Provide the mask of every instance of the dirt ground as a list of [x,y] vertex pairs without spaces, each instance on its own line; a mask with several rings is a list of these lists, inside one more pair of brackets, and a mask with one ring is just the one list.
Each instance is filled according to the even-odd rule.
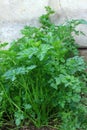
[[23,126],[23,127],[18,129],[18,128],[7,126],[2,126],[4,127],[0,129],[1,130],[55,130],[57,129],[47,127],[37,128],[33,125],[29,125],[31,126]]
[[25,127],[19,130],[56,130],[56,129],[45,127],[43,127],[39,129],[40,128],[36,128],[33,126],[28,127],[30,128],[26,127]]

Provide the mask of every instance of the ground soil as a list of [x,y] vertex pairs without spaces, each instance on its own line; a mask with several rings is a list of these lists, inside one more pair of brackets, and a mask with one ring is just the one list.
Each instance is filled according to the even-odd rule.
[[31,126],[23,126],[23,127],[19,129],[14,127],[4,126],[2,126],[4,127],[0,129],[1,130],[55,130],[57,129],[47,127],[37,128],[33,125],[29,125]]
[[25,127],[19,130],[57,130],[55,129],[46,127],[38,128],[37,128],[33,126],[28,127],[30,128],[26,127]]

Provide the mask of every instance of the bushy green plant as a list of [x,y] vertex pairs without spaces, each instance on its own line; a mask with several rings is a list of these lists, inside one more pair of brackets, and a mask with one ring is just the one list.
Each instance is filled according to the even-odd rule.
[[79,34],[77,33],[81,33],[74,28],[81,23],[87,23],[83,20],[75,20],[69,21],[64,24],[60,25],[56,25],[51,22],[49,17],[53,12],[50,7],[46,7],[47,14],[41,16],[40,19],[41,26],[37,28],[38,27],[34,27],[26,26],[22,31],[23,37],[11,43],[11,45],[8,50],[0,49],[0,108],[0,124],[2,125],[5,123],[9,122],[18,126],[26,125],[26,122],[32,122],[36,127],[47,126],[53,121],[56,126],[55,121],[56,119],[59,130],[78,130],[82,128],[82,130],[86,130],[87,126],[86,118],[87,116],[86,105],[84,105],[83,101],[85,97],[87,90],[86,83],[87,79],[85,71],[86,69],[86,65],[82,57],[78,56],[78,52],[77,45],[73,36],[72,37],[72,33]]

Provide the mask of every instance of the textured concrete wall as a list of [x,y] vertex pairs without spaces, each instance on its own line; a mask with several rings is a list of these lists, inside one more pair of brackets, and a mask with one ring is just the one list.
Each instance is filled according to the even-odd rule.
[[44,7],[48,5],[48,1],[46,0],[37,0],[35,3],[35,0],[0,0],[0,41],[3,42],[1,41],[6,41],[11,42],[12,40],[17,38],[20,37],[20,31],[25,25],[29,25],[38,26],[38,17],[44,13],[45,12]]
[[[37,26],[39,25],[38,21],[38,17],[44,13],[45,13],[44,7],[49,5],[50,6],[54,9],[56,13],[52,17],[52,21],[56,23],[60,23],[65,21],[65,19],[73,19],[71,18],[79,19],[83,19],[87,20],[87,0],[37,0],[35,3],[35,0],[0,0],[0,41],[6,41],[11,42],[12,40],[17,38],[21,36],[20,33],[20,29],[22,29],[24,25],[30,25]],[[76,37],[77,43],[78,41],[81,46],[87,46],[87,37],[81,36],[80,37]],[[87,27],[85,24],[83,27],[83,25],[79,27],[82,30],[87,34]]]
[[[63,22],[67,19],[83,19],[87,20],[87,0],[49,0],[49,4],[55,11],[56,12],[54,17],[52,18],[54,22],[59,23]],[[77,44],[78,43],[82,46],[87,46],[87,36],[83,37],[85,36],[80,36],[76,37]],[[82,25],[77,28],[82,31],[87,35],[87,25]]]

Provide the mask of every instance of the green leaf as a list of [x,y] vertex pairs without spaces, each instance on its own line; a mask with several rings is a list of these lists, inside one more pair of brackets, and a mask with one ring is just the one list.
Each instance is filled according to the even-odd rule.
[[32,56],[37,54],[38,50],[38,48],[36,47],[31,47],[22,51],[17,54],[19,56],[17,57],[18,59],[25,58],[26,58],[26,57],[30,59],[31,57],[32,59]]
[[48,51],[52,49],[53,47],[50,45],[46,44],[42,44],[40,47],[39,51],[37,55],[37,57],[38,57],[40,61],[42,61],[48,53]]
[[15,112],[15,116],[14,114],[15,118],[15,123],[18,127],[21,123],[21,122],[24,118],[23,112],[22,114],[20,111]]
[[87,21],[83,19],[80,19],[79,22],[81,24],[87,24]]
[[5,77],[7,79],[11,79],[13,82],[15,80],[17,75],[23,75],[27,73],[37,67],[35,66],[37,65],[30,65],[32,66],[24,67],[19,67],[14,69],[14,68],[10,70],[9,70],[2,76]]
[[74,103],[75,102],[79,102],[81,99],[80,95],[73,95],[72,99]]
[[25,110],[28,110],[32,108],[33,107],[29,104],[25,104],[24,106]]

